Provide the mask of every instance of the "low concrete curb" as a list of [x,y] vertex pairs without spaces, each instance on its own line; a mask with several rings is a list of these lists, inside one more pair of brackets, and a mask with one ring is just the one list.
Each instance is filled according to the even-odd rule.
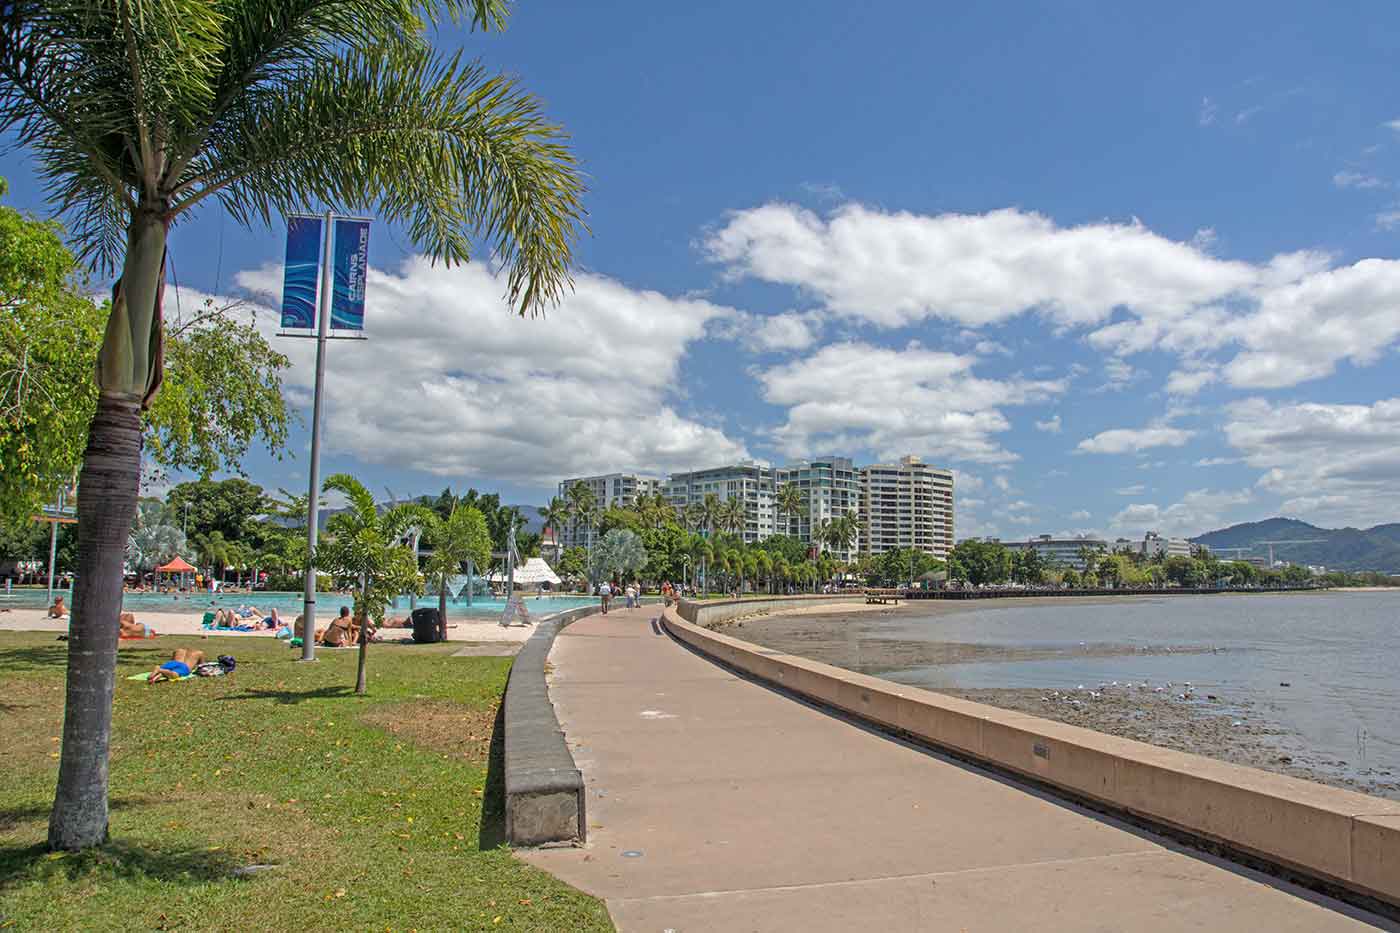
[[546,686],[545,666],[555,635],[570,623],[599,611],[597,607],[584,607],[545,618],[521,648],[511,669],[503,701],[505,812],[506,839],[513,846],[536,846],[551,843],[585,843],[586,837],[584,780],[569,751]]
[[[1019,776],[1083,802],[1278,868],[1329,889],[1371,899],[1392,914],[1400,907],[1400,803],[1176,751],[901,685],[768,649],[694,625],[669,608],[662,618],[668,633],[699,652],[762,681],[968,760]],[[680,610],[707,625],[733,617],[735,604],[682,604]]]

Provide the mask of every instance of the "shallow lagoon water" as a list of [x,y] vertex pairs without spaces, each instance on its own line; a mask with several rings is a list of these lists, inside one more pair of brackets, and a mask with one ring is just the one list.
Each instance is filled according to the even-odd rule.
[[[1352,770],[1384,768],[1400,774],[1400,591],[1271,595],[1228,595],[1108,600],[1093,604],[1004,604],[949,614],[920,616],[918,603],[907,612],[891,616],[874,637],[1059,649],[1060,658],[935,665],[881,673],[884,678],[914,685],[941,688],[1016,688],[1071,689],[1113,682],[1192,683],[1198,695],[1214,691],[1227,698],[1252,700],[1282,725],[1296,732],[1309,748]],[[1108,643],[1157,648],[1168,646],[1220,649],[1165,654],[1074,657],[1076,647]]]

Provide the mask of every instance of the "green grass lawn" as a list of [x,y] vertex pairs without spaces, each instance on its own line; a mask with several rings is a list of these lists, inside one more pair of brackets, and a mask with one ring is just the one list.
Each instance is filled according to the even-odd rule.
[[[324,651],[316,664],[298,664],[293,651],[270,639],[164,637],[150,642],[123,643],[118,672],[111,773],[111,844],[80,856],[48,853],[43,843],[56,778],[67,646],[48,634],[0,633],[0,929],[49,930],[611,930],[604,905],[514,858],[504,846],[497,711],[510,659],[449,657],[455,646],[371,646],[368,697],[353,696],[355,651]],[[229,677],[150,685],[122,678],[153,667],[179,646],[235,655],[239,668]]]

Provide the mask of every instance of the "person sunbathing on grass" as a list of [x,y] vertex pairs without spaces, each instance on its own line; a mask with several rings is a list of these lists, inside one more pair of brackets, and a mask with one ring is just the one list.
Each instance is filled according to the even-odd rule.
[[171,660],[165,662],[153,670],[147,679],[151,684],[167,680],[177,680],[188,676],[205,660],[205,653],[199,650],[180,648],[173,651]]
[[156,635],[155,631],[145,624],[136,621],[133,612],[125,611],[119,615],[120,637],[130,639],[143,639]]

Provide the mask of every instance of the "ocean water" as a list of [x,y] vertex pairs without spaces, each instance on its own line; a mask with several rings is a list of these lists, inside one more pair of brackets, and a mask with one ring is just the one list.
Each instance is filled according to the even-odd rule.
[[[1233,699],[1247,699],[1269,709],[1272,718],[1298,734],[1308,746],[1351,769],[1384,768],[1400,774],[1400,592],[1371,592],[1115,599],[1093,604],[1004,605],[939,616],[919,616],[916,602],[910,614],[893,615],[878,637],[1063,649],[1057,659],[936,665],[886,673],[881,676],[913,685],[944,688],[1066,688],[1112,682],[1192,683],[1197,694],[1216,692]],[[1217,651],[1076,658],[1073,650],[1083,645],[1109,643],[1133,646],[1213,648]]]
[[[251,593],[187,594],[127,593],[123,599],[123,608],[133,611],[193,612],[221,608],[236,608],[242,605],[253,606],[265,612],[275,607],[281,615],[291,619],[302,611],[304,594],[289,592],[259,592]],[[581,596],[526,595],[524,599],[532,615],[549,614],[596,603],[596,598]],[[458,617],[499,617],[504,607],[503,600],[477,596],[468,606],[465,597],[448,601],[448,615]],[[0,589],[0,607],[25,608],[42,608],[46,606],[47,589],[14,589],[9,597]],[[317,599],[317,615],[334,613],[341,605],[350,605],[354,598],[348,594],[319,592]],[[394,602],[393,611],[407,614],[410,599],[401,597]],[[418,597],[416,605],[436,607],[438,602],[436,595]],[[67,602],[71,605],[71,592],[59,590]]]

